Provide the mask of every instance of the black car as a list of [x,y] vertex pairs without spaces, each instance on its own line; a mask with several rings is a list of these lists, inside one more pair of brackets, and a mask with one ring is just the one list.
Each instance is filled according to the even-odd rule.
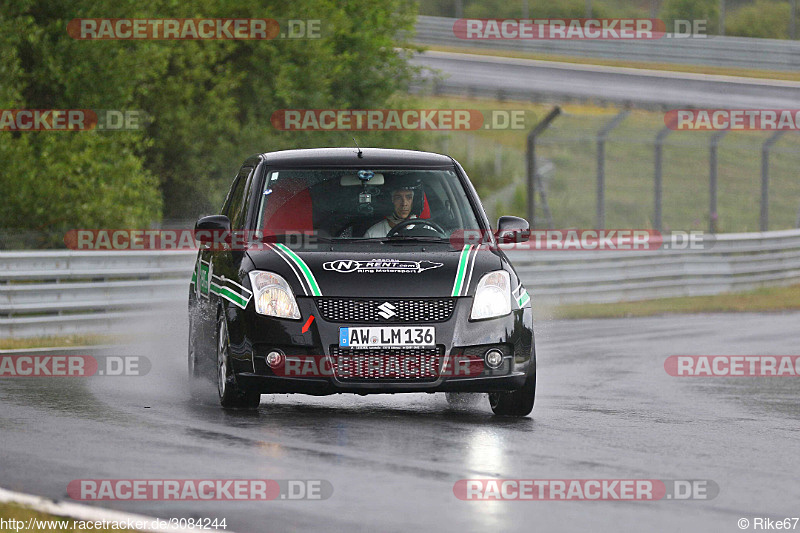
[[500,217],[495,235],[475,191],[461,165],[449,156],[408,150],[335,148],[279,151],[249,157],[239,170],[220,214],[199,219],[195,229],[201,244],[189,296],[189,377],[209,377],[216,381],[222,407],[257,408],[262,393],[301,393],[316,395],[356,393],[446,392],[451,403],[466,393],[488,393],[492,410],[499,415],[525,416],[533,410],[536,368],[530,297],[497,241],[525,241],[529,223],[517,217]]

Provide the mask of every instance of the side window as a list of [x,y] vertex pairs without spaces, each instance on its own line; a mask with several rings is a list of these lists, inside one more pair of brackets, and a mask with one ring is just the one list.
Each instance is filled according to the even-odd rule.
[[233,192],[236,187],[238,183],[239,173],[234,178],[232,185],[227,194],[220,213],[222,215],[228,216],[230,210],[231,200]]
[[246,213],[246,197],[245,192],[248,182],[248,176],[252,173],[253,167],[243,167],[240,171],[237,177],[235,185],[230,194],[230,203],[227,215],[231,222],[232,229],[241,229],[244,221],[244,217]]

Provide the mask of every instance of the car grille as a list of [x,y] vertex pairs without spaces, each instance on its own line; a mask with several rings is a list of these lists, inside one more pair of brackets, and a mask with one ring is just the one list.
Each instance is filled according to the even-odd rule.
[[443,358],[444,347],[440,345],[434,348],[413,348],[391,349],[374,348],[368,349],[349,349],[331,345],[330,350],[332,366],[335,376],[342,381],[434,381],[438,379]]
[[373,323],[379,322],[390,323],[423,323],[442,322],[448,320],[454,311],[456,302],[455,298],[394,299],[356,299],[334,298],[317,298],[316,303],[322,318],[328,322]]

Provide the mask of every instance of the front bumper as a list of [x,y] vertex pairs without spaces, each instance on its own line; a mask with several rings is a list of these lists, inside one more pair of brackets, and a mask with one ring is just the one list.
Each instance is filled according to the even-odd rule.
[[[250,305],[245,311],[231,309],[228,316],[231,339],[231,362],[239,388],[264,394],[277,393],[300,393],[316,395],[343,393],[373,394],[378,393],[425,392],[504,392],[520,388],[529,374],[535,372],[535,355],[530,306],[515,310],[505,317],[469,322],[472,297],[458,298],[452,315],[447,321],[422,324],[435,326],[437,348],[446,359],[465,354],[481,354],[490,347],[503,345],[505,357],[502,367],[498,371],[485,368],[468,376],[442,375],[434,379],[370,379],[352,380],[340,379],[335,376],[321,377],[289,377],[277,374],[266,364],[266,354],[276,349],[289,356],[330,356],[331,347],[338,345],[339,327],[361,325],[327,321],[322,318],[313,298],[297,298],[302,317],[300,321],[271,318],[256,314]],[[315,318],[306,332],[301,331],[312,314]],[[387,323],[368,324],[377,326],[408,325]]]

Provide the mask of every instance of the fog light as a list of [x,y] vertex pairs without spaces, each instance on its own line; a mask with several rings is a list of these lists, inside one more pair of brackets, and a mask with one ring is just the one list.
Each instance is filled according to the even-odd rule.
[[486,364],[489,368],[496,369],[502,365],[503,361],[503,353],[496,349],[491,349],[486,352],[484,357]]
[[266,361],[269,366],[273,368],[277,367],[281,365],[283,361],[283,354],[279,351],[270,351],[266,357]]

